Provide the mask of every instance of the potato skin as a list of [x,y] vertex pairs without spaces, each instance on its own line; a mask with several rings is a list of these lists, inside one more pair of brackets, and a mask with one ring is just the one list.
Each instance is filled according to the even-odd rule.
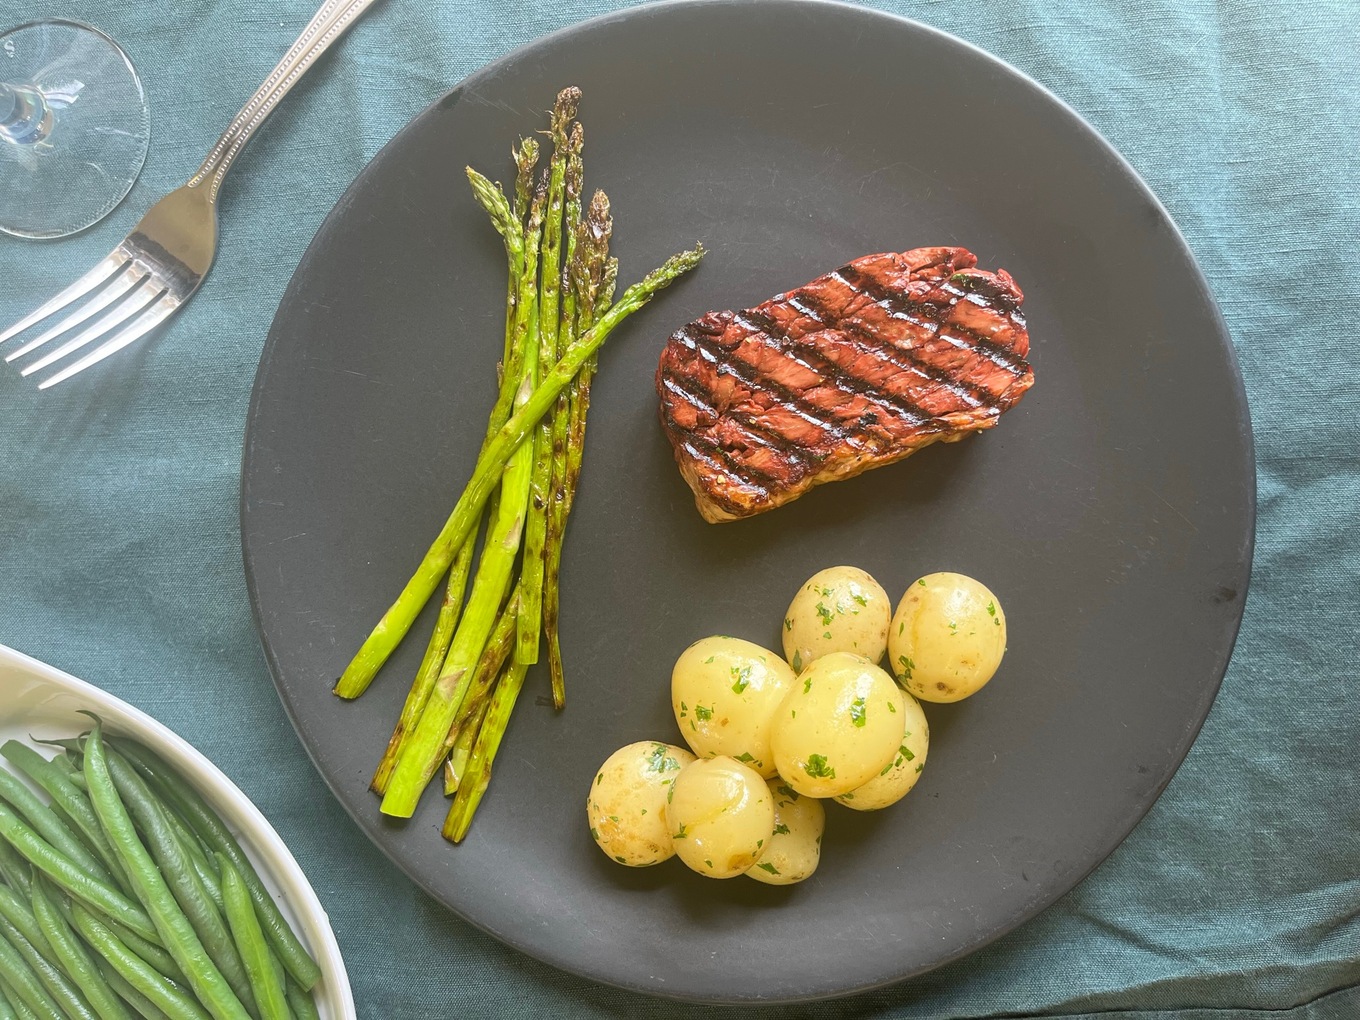
[[898,706],[898,688],[889,675],[866,658],[839,651],[816,660],[804,670],[776,714],[771,742],[778,773],[793,789],[804,796],[829,797],[849,792],[869,781],[891,761],[901,743],[903,723]]
[[877,665],[887,649],[888,628],[892,612],[891,600],[881,585],[866,571],[854,566],[837,566],[821,570],[806,581],[795,595],[784,617],[782,639],[785,658],[797,673],[816,659],[833,652],[848,652],[861,655]]
[[764,779],[755,770],[727,755],[692,762],[681,771],[667,795],[665,810],[671,841],[681,861],[699,874],[720,880],[743,874],[757,862],[774,829],[774,802]]
[[657,741],[641,741],[621,747],[605,761],[592,780],[587,800],[587,814],[591,834],[601,851],[618,863],[633,867],[651,866],[666,860],[675,854],[664,811],[667,794],[683,768],[696,759],[687,749]]
[[928,754],[929,734],[928,722],[920,705],[910,694],[899,689],[901,715],[905,724],[903,740],[894,759],[876,776],[860,787],[836,797],[836,801],[847,807],[862,811],[877,810],[896,804],[916,785],[925,766]]
[[768,738],[775,711],[795,682],[794,673],[777,654],[748,641],[716,635],[696,642],[682,653],[672,671],[672,707],[679,729],[694,752],[699,756],[728,755],[752,767],[764,777],[774,776],[775,769]]
[[800,796],[781,779],[775,778],[767,781],[774,804],[775,822],[773,834],[767,843],[759,861],[746,872],[747,877],[769,885],[788,885],[804,881],[814,873],[820,860],[821,843],[825,824],[825,810],[820,799]]
[[968,576],[950,572],[939,572],[920,578],[908,588],[898,606],[889,630],[889,657],[896,679],[906,690],[922,700],[940,703],[956,702],[974,694],[993,677],[1005,653],[1007,637],[1006,619],[999,600],[984,584]]

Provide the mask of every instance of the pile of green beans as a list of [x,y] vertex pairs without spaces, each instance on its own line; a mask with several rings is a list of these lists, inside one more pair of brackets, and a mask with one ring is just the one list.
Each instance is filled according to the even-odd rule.
[[311,990],[322,976],[228,828],[194,788],[152,751],[130,740],[105,735],[97,719],[92,730],[78,738],[56,742],[65,752],[50,759],[16,740],[0,747],[13,772],[0,768],[0,1020],[300,1020],[318,1018]]

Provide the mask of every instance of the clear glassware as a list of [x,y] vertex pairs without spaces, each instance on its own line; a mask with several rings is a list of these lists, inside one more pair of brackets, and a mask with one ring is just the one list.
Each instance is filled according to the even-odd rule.
[[141,171],[149,141],[149,115],[142,84],[127,54],[106,34],[88,25],[68,20],[41,20],[0,32],[0,231],[26,238],[55,238],[81,231],[107,216],[127,194]]

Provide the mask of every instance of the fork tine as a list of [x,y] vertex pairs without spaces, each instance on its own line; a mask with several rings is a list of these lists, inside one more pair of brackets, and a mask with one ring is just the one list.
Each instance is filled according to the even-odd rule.
[[38,389],[47,389],[81,372],[126,347],[157,326],[177,310],[183,301],[167,290],[150,308],[146,314],[140,316],[121,331],[94,351],[75,363],[63,369],[39,384]]
[[23,368],[20,375],[26,377],[48,366],[110,332],[127,320],[139,315],[166,291],[154,285],[129,298],[64,344]]
[[59,310],[94,289],[117,273],[125,269],[131,260],[121,246],[102,260],[89,272],[29,314],[0,334],[0,344]]
[[139,277],[134,273],[122,273],[96,297],[59,323],[7,355],[4,361],[12,362],[43,346],[53,338],[66,332],[139,287],[148,279],[149,274],[144,274]]

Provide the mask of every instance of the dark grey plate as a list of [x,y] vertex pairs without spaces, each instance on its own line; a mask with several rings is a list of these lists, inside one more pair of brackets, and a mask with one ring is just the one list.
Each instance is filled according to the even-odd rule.
[[[673,4],[632,10],[553,35],[479,72],[413,121],[369,165],[318,232],[281,304],[261,362],[245,446],[242,501],[243,550],[260,633],[283,701],[317,766],[364,831],[430,894],[502,940],[567,970],[650,993],[706,1000],[788,1000],[844,993],[906,978],[973,950],[1029,918],[1078,882],[1125,837],[1171,778],[1205,718],[1229,659],[1245,596],[1253,538],[1254,474],[1248,411],[1231,347],[1204,281],[1168,215],[1118,155],[1070,110],[1016,71],[962,42],[914,23],[849,6],[768,0]],[[366,786],[429,633],[429,615],[362,702],[346,705],[329,694],[334,677],[413,569],[469,473],[488,409],[501,336],[504,255],[460,175],[465,163],[506,179],[511,141],[542,126],[554,92],[569,82],[584,87],[588,184],[610,191],[625,284],[697,238],[711,249],[700,270],[626,325],[605,350],[592,413],[589,453],[563,568],[568,708],[545,708],[546,676],[535,671],[497,762],[495,782],[466,844],[454,849],[438,836],[445,801],[431,793],[410,825],[384,823]],[[669,667],[689,641],[720,631],[778,647],[778,621],[799,581],[838,562],[865,566],[896,596],[920,573],[949,568],[982,577],[1005,601],[1011,645],[1000,675],[979,697],[955,706],[928,706],[934,738],[924,779],[905,802],[877,817],[831,808],[821,869],[792,889],[698,878],[676,862],[636,872],[607,862],[587,835],[583,804],[595,767],[614,747],[640,738],[678,739],[668,706]],[[668,332],[708,309],[748,305],[867,252],[957,242],[1014,273],[1026,293],[1038,384],[994,432],[810,494],[778,512],[719,527],[701,522],[657,423],[652,373]]]

